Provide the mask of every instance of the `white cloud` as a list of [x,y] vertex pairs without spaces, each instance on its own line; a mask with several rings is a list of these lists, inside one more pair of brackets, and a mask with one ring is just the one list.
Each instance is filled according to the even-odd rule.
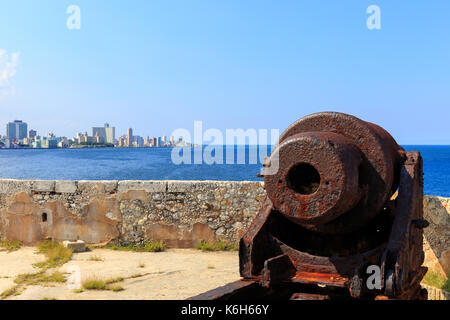
[[0,96],[9,94],[12,90],[10,80],[15,76],[17,69],[20,52],[19,54],[18,52],[9,54],[6,50],[0,48]]

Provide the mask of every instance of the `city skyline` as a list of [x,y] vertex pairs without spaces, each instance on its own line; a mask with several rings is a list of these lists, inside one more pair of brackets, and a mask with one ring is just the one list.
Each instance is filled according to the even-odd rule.
[[54,148],[83,147],[93,146],[137,148],[146,147],[163,147],[190,146],[189,142],[184,140],[180,137],[169,136],[168,140],[166,135],[157,137],[147,135],[144,139],[142,136],[133,134],[133,128],[127,128],[127,134],[121,135],[116,139],[115,134],[115,127],[111,127],[108,123],[104,123],[104,127],[91,127],[92,136],[89,136],[87,131],[79,131],[72,137],[55,135],[54,131],[48,129],[46,133],[41,134],[36,130],[32,129],[28,130],[28,123],[22,120],[17,119],[6,123],[6,135],[0,135],[0,147],[5,148]]

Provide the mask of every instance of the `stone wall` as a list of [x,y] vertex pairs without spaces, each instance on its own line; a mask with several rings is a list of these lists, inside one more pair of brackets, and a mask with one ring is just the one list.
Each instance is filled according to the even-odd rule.
[[424,245],[426,265],[434,271],[440,273],[445,277],[450,273],[450,198],[439,197],[435,196],[424,196],[424,218],[431,224],[426,228],[424,230]]
[[261,182],[191,181],[56,181],[24,180],[0,180],[0,237],[12,240],[19,240],[29,245],[45,238],[51,238],[59,241],[81,239],[89,243],[104,243],[114,239],[127,243],[138,243],[148,239],[164,240],[170,247],[193,247],[202,240],[211,241],[224,240],[235,244],[248,227],[256,214],[265,195]]
[[[262,182],[200,181],[51,181],[29,180],[0,180],[0,237],[13,240],[20,240],[26,244],[31,244],[45,238],[51,238],[59,241],[81,239],[89,243],[103,243],[113,240],[117,240],[123,243],[138,243],[147,239],[164,240],[170,247],[192,247],[202,240],[211,241],[224,240],[235,244],[247,229],[260,207],[265,195]],[[425,248],[428,266],[444,274],[449,272],[450,206],[450,198],[424,196],[424,215],[431,225],[425,229]]]

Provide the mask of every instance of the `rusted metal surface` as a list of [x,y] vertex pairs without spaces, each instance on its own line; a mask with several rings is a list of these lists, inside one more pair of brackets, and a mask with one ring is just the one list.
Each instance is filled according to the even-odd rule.
[[[305,217],[311,217],[308,229],[328,233],[346,233],[354,231],[364,225],[376,215],[398,185],[394,177],[406,153],[385,130],[378,126],[364,121],[350,115],[333,112],[323,112],[310,115],[295,122],[280,136],[278,149],[271,153],[268,164],[277,160],[271,157],[279,156],[279,169],[277,174],[264,176],[267,193],[276,208],[284,214],[298,216],[298,222],[307,223]],[[320,172],[320,185],[318,190],[311,195],[300,194],[293,189],[289,173],[293,171],[291,166],[300,163],[307,163]],[[293,145],[292,140],[308,139],[312,135],[316,137],[315,143],[310,143],[302,148],[297,145],[290,149],[287,145]],[[305,176],[296,179],[302,181]]]
[[290,219],[304,225],[310,224],[315,225],[330,222],[354,207],[360,200],[363,193],[358,182],[358,169],[362,161],[362,155],[359,149],[347,138],[339,134],[319,132],[308,132],[294,135],[284,140],[275,152],[279,154],[279,169],[276,174],[264,176],[267,194],[276,208]]
[[[240,241],[240,273],[244,280],[254,283],[252,295],[258,292],[260,296],[298,300],[345,299],[426,299],[426,292],[419,284],[427,270],[422,265],[424,258],[422,243],[423,228],[428,224],[423,218],[422,199],[423,195],[422,158],[418,152],[405,152],[383,128],[350,115],[333,112],[324,112],[311,115],[296,121],[281,135],[278,145],[264,164],[264,178],[267,197],[253,223]],[[245,292],[234,283],[198,297],[215,299],[245,297]],[[375,288],[367,286],[368,275],[367,267],[377,265],[381,271],[381,287]],[[277,163],[279,169],[270,171]]]
[[231,283],[225,286],[214,289],[207,292],[194,297],[189,298],[188,300],[212,300],[221,299],[226,300],[229,298],[237,298],[243,299],[247,297],[252,299],[254,292],[258,290],[258,282],[250,280],[240,280]]
[[330,297],[327,295],[314,294],[304,293],[295,293],[291,296],[290,300],[330,300]]

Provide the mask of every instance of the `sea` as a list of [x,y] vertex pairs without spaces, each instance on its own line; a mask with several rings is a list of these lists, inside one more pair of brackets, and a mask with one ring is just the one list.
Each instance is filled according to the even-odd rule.
[[[63,149],[0,149],[0,178],[9,179],[75,180],[220,180],[243,181],[263,181],[256,176],[261,170],[264,156],[270,154],[270,146],[232,146],[218,147],[204,146],[206,147],[180,150],[169,148],[117,148]],[[404,149],[408,151],[420,151],[424,161],[424,194],[450,197],[450,146],[424,145],[404,145]]]

